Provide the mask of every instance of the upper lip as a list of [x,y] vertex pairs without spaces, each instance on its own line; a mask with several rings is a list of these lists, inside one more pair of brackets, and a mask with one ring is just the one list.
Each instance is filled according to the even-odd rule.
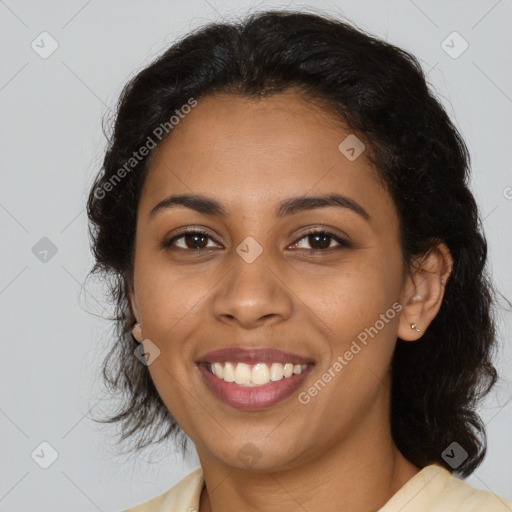
[[288,363],[297,364],[304,364],[313,363],[312,359],[276,349],[270,348],[256,348],[246,349],[238,347],[231,347],[216,350],[205,353],[197,358],[196,363],[231,362],[241,362],[249,364],[262,363],[271,363],[275,362],[284,364]]

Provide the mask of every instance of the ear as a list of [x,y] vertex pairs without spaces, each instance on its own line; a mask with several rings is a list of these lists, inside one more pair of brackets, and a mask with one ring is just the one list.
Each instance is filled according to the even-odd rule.
[[[400,300],[403,306],[397,336],[406,341],[414,341],[421,337],[437,314],[441,306],[444,295],[445,287],[453,267],[453,260],[449,250],[445,244],[441,242],[431,249],[424,255],[415,259],[411,267],[411,271],[407,277]],[[415,324],[419,331],[411,327],[411,324]]]
[[128,298],[131,310],[137,322],[134,326],[132,330],[133,335],[137,341],[142,342],[143,338],[142,331],[140,325],[140,316],[136,296],[131,283],[127,283],[128,294]]

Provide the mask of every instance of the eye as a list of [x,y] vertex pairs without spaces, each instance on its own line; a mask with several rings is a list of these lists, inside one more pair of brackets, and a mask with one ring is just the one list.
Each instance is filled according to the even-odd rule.
[[[348,242],[331,232],[320,229],[312,229],[304,234],[298,241],[292,245],[296,246],[301,243],[302,239],[312,247],[311,251],[316,253],[323,252],[328,252],[328,250],[333,249],[347,248],[351,246]],[[337,242],[338,246],[331,246],[332,241]]]
[[[349,248],[351,244],[333,233],[322,229],[312,229],[307,232],[292,245],[292,247],[297,247],[301,250],[317,253],[323,252],[327,252],[332,249]],[[198,251],[213,248],[208,246],[208,239],[213,240],[208,232],[196,229],[184,231],[161,244],[164,248],[168,248],[172,246],[176,246],[180,249]],[[303,240],[310,245],[311,249],[299,247]],[[334,240],[338,245],[332,246]],[[181,245],[176,242],[180,241]]]
[[[192,230],[184,231],[180,234],[175,236],[169,240],[163,243],[163,247],[167,247],[175,245],[181,249],[190,249],[194,250],[209,249],[206,245],[208,239],[212,239],[210,235],[206,232],[201,230]],[[183,239],[182,245],[174,244],[181,239]]]

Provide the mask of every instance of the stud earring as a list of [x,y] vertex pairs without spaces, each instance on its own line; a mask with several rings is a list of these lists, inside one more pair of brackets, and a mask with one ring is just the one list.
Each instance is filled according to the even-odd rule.
[[421,331],[419,328],[417,328],[415,323],[411,323],[411,329],[418,331],[418,332]]

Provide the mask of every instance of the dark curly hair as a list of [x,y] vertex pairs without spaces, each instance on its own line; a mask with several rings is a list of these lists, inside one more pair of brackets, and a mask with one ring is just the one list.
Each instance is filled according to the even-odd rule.
[[187,445],[183,432],[162,401],[145,366],[135,357],[131,329],[135,321],[126,293],[133,278],[134,244],[138,201],[153,151],[134,159],[134,151],[172,136],[172,130],[166,129],[165,137],[155,137],[155,127],[169,126],[169,119],[185,105],[218,92],[258,98],[294,88],[352,129],[366,143],[366,155],[397,208],[400,225],[400,242],[406,267],[410,270],[414,260],[443,241],[451,252],[453,264],[441,308],[422,338],[414,343],[398,339],[392,362],[391,425],[394,442],[407,459],[421,468],[435,462],[453,471],[441,454],[455,440],[469,455],[456,471],[466,477],[482,462],[486,449],[485,426],[476,411],[477,403],[488,393],[498,378],[492,359],[497,340],[492,306],[495,292],[486,269],[487,247],[477,206],[468,185],[470,158],[465,142],[429,88],[418,60],[407,52],[328,15],[286,11],[268,11],[250,14],[246,19],[227,23],[212,23],[185,36],[124,85],[102,167],[91,188],[87,206],[92,247],[96,262],[91,272],[106,278],[113,301],[116,341],[103,363],[103,376],[109,393],[121,393],[124,402],[114,415],[97,421],[121,425],[120,440],[133,439],[135,451],[173,436]]

